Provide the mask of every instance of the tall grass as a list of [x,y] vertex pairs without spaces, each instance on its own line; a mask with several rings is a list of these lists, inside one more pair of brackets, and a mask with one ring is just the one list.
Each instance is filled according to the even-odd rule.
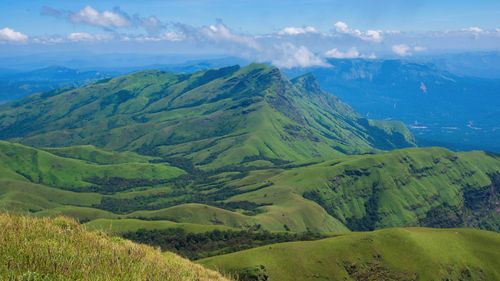
[[209,270],[171,253],[163,253],[148,246],[136,244],[126,240],[114,237],[110,237],[102,232],[92,232],[88,231],[74,220],[62,217],[52,218],[37,218],[7,214],[0,214],[0,280],[27,280],[31,281],[52,280],[166,280],[170,281],[187,280],[213,280],[218,281],[228,280],[217,272]]

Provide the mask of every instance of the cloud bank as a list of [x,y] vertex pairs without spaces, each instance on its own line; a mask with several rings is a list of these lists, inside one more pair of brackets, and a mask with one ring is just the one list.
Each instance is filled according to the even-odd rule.
[[126,44],[154,44],[154,48],[166,52],[182,52],[213,53],[236,56],[260,62],[269,62],[284,68],[317,66],[328,67],[328,59],[344,59],[390,57],[406,58],[421,53],[435,52],[441,49],[453,50],[460,46],[491,46],[498,49],[500,30],[488,30],[475,26],[452,31],[418,32],[404,32],[396,30],[382,30],[374,27],[363,30],[351,26],[345,21],[332,19],[330,27],[326,30],[321,30],[311,25],[298,26],[290,25],[278,29],[269,33],[253,34],[234,29],[218,19],[215,23],[197,26],[180,22],[169,22],[152,15],[129,14],[118,7],[110,9],[99,10],[91,6],[85,6],[80,9],[71,11],[47,7],[42,7],[41,15],[52,17],[71,24],[76,29],[81,26],[83,31],[76,30],[70,34],[36,35],[30,37],[20,32],[7,27],[0,29],[0,40],[1,44],[18,43],[53,45],[66,43],[90,45],[94,42],[127,46]]

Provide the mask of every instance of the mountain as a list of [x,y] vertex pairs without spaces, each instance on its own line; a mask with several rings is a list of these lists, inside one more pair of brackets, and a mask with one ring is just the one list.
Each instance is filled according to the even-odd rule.
[[[363,116],[368,116],[372,118],[401,120],[411,128],[419,144],[424,146],[437,145],[460,150],[481,149],[499,152],[500,146],[496,140],[500,138],[500,131],[498,127],[500,123],[500,101],[498,97],[500,86],[500,80],[458,75],[441,69],[430,63],[394,60],[340,59],[333,59],[328,61],[333,67],[325,68],[309,69],[305,71],[311,71],[324,89],[331,92],[350,105]],[[291,71],[289,75],[297,75],[303,71],[297,72]]]
[[191,161],[194,165],[209,169],[238,164],[253,165],[271,165],[316,159],[325,159],[339,155],[371,152],[414,145],[413,138],[404,125],[393,121],[378,121],[362,118],[349,107],[333,96],[322,91],[311,75],[302,76],[290,81],[278,69],[262,65],[253,64],[242,68],[235,66],[198,72],[191,74],[176,74],[158,71],[145,71],[97,82],[77,89],[59,90],[33,96],[0,106],[0,136],[4,139],[16,140],[31,146],[61,146],[91,144],[113,150],[128,150],[161,157],[165,159],[179,159]]
[[91,71],[81,71],[59,66],[52,66],[29,71],[6,71],[0,74],[0,103],[17,99],[36,93],[45,92],[61,88],[69,88],[76,87],[95,81],[106,78],[111,76],[111,73],[107,72]]
[[2,233],[0,240],[0,261],[0,279],[7,280],[158,280],[181,281],[207,280],[220,281],[228,280],[218,273],[200,266],[169,252],[162,253],[151,247],[135,244],[129,241],[107,235],[101,232],[90,232],[73,220],[61,217],[53,219],[44,218],[38,219],[31,217],[0,214],[0,226]]
[[201,260],[201,264],[227,272],[239,273],[240,280],[267,280],[271,281],[314,280],[402,280],[406,281],[427,280],[498,280],[500,276],[498,269],[500,234],[496,233],[469,229],[450,229],[442,230],[422,228],[409,228],[405,229],[395,228],[363,233],[356,233],[315,241],[283,243],[271,245]]

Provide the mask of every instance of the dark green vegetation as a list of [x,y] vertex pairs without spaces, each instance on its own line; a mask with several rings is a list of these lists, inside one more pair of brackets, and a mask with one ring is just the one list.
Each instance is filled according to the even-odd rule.
[[174,252],[190,259],[197,259],[239,251],[264,245],[294,241],[299,241],[316,240],[324,237],[321,235],[309,232],[300,234],[283,232],[279,233],[274,233],[267,231],[250,230],[238,231],[233,231],[229,230],[225,231],[215,230],[209,232],[197,233],[189,233],[181,228],[160,229],[155,229],[151,230],[141,229],[137,231],[124,233],[122,236],[135,242],[151,245],[158,246],[163,250]]
[[[232,67],[186,74],[146,71],[102,81],[78,89],[40,94],[0,106],[0,137],[8,141],[0,141],[0,208],[13,212],[29,213],[35,216],[69,216],[77,219],[89,229],[98,229],[177,252],[191,258],[201,258],[266,245],[263,249],[275,249],[274,242],[299,241],[305,245],[367,236],[366,240],[379,245],[370,235],[391,239],[393,231],[370,234],[347,233],[391,227],[425,226],[430,227],[471,227],[500,231],[499,201],[500,156],[481,152],[456,153],[440,148],[403,148],[414,145],[412,136],[402,123],[363,119],[344,103],[322,91],[313,77],[308,74],[289,81],[278,69],[252,64],[244,68]],[[365,264],[350,260],[347,266],[340,257],[327,274],[339,272],[354,280],[364,280],[371,273],[389,280],[414,277],[424,268],[393,265],[386,255],[370,260],[374,254],[361,251]],[[470,275],[479,278],[494,276],[487,261],[481,266],[483,256],[479,255],[470,267],[454,258],[435,270],[455,281]],[[274,273],[277,261],[247,265],[248,260],[242,256],[238,271],[249,280],[265,280],[266,276],[276,279],[289,273]],[[321,268],[330,265],[332,250],[312,261],[322,265],[316,268],[304,260],[304,266],[310,266],[314,276],[324,277]],[[331,235],[344,235],[337,240],[303,241]],[[466,240],[477,234],[489,240],[487,232],[467,232]],[[398,255],[402,248],[387,248],[391,256]],[[435,237],[424,235],[419,243],[427,239],[432,246]],[[279,249],[297,244],[277,244]],[[475,254],[474,250],[459,252],[464,255]],[[416,251],[417,259],[429,258]],[[421,233],[429,230],[397,230]],[[346,251],[357,252],[346,243]],[[229,262],[224,268],[233,270]]]
[[237,66],[180,75],[156,71],[146,71],[99,82],[77,89],[36,95],[0,107],[0,136],[34,146],[61,146],[91,144],[113,150],[126,150],[162,157],[167,161],[181,158],[205,169],[211,169],[238,164],[246,166],[270,166],[287,162],[329,158],[341,155],[376,151],[382,149],[413,146],[412,136],[404,126],[397,122],[373,121],[359,117],[352,109],[329,94],[322,92],[312,76],[306,76],[290,81],[275,68],[255,64],[241,69]]
[[201,264],[231,272],[237,272],[241,276],[240,280],[256,281],[265,280],[273,281],[312,280],[350,280],[361,281],[396,280],[400,281],[429,280],[468,280],[483,281],[500,279],[498,263],[500,256],[500,234],[491,232],[468,229],[448,229],[444,230],[421,228],[411,228],[403,229],[395,228],[366,233],[356,233],[315,241],[286,243],[271,245],[206,259],[200,261]]

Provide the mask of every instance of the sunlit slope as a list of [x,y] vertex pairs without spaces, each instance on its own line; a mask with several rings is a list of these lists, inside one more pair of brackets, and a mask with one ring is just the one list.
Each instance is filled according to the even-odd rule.
[[285,205],[300,206],[300,201],[305,198],[317,203],[325,209],[329,214],[343,223],[352,230],[371,230],[385,227],[406,226],[458,227],[466,226],[477,227],[500,231],[500,216],[496,210],[500,199],[498,193],[500,166],[500,159],[494,155],[489,155],[483,152],[454,153],[442,148],[412,148],[371,155],[351,156],[318,164],[285,171],[269,179],[273,184],[266,188],[236,196],[229,200],[246,200],[259,203],[272,202],[283,202],[279,204],[263,207],[271,211],[282,211]]
[[500,280],[500,261],[500,234],[481,230],[461,229],[395,228],[363,233],[354,233],[318,241],[281,243],[205,259],[199,262],[204,265],[229,272],[239,272],[243,280],[267,280],[271,281],[314,280],[403,280],[407,281],[422,280]]
[[0,107],[0,136],[5,139],[12,139],[34,146],[61,146],[89,144],[114,150],[130,150],[169,159],[183,157],[202,167],[213,168],[257,161],[256,165],[274,165],[288,161],[299,161],[313,158],[324,159],[334,156],[401,147],[413,146],[413,138],[406,128],[396,122],[374,122],[360,117],[348,106],[329,94],[322,92],[313,77],[308,75],[290,81],[275,68],[254,64],[243,68],[237,66],[179,75],[157,71],[145,71],[106,80],[77,89],[32,96]]
[[[104,192],[108,189],[124,189],[133,185],[140,186],[168,180],[183,174],[183,170],[163,164],[153,164],[146,162],[139,156],[133,157],[128,154],[124,154],[118,164],[103,164],[63,157],[41,150],[18,144],[0,141],[0,178],[36,183],[77,191],[100,191]],[[98,153],[106,154],[106,152],[93,149]],[[112,158],[106,158],[112,162]]]
[[28,217],[0,214],[0,226],[2,233],[0,240],[0,279],[5,280],[167,280],[175,281],[187,280],[228,280],[216,272],[209,270],[171,253],[161,253],[157,250],[147,246],[135,244],[129,241],[110,237],[100,232],[90,232],[71,219],[64,218],[46,219],[39,219]]

